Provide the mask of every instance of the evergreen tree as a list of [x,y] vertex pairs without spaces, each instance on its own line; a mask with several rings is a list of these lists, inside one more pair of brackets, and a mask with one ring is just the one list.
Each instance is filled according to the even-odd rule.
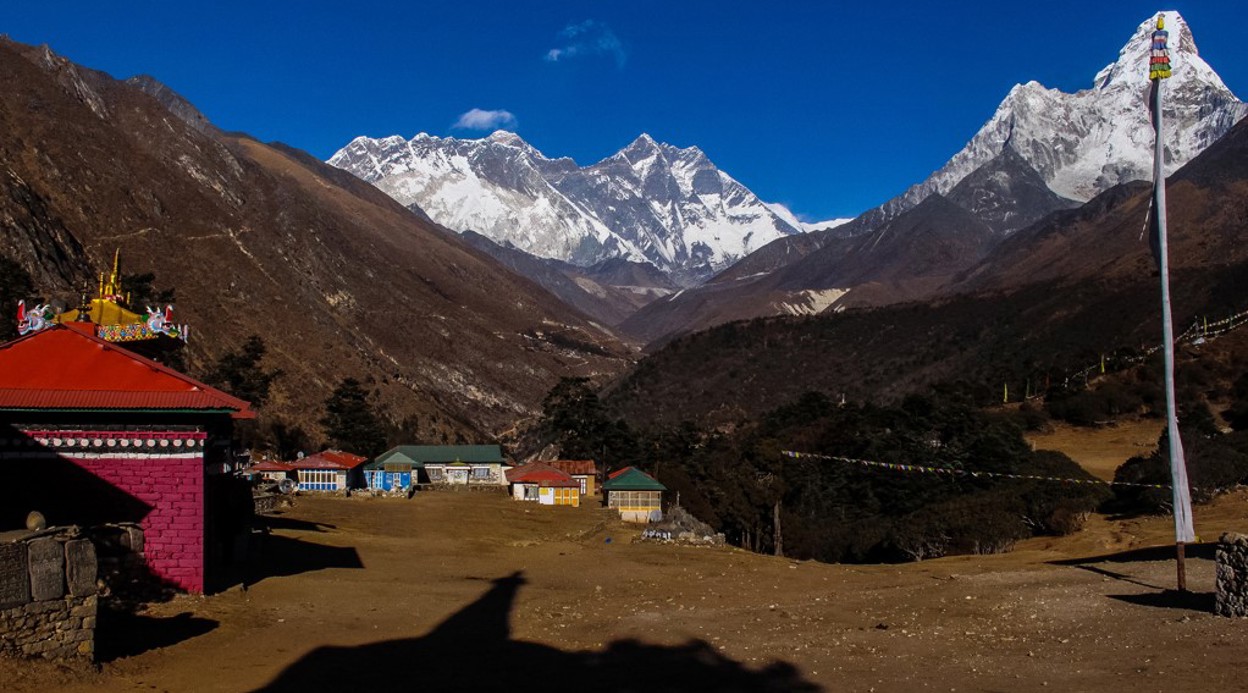
[[154,288],[155,276],[153,272],[138,274],[123,274],[120,280],[120,288],[128,307],[133,311],[142,312],[149,306],[156,308],[175,302],[175,289],[171,288],[160,290]]
[[587,378],[563,378],[543,399],[543,413],[539,428],[544,439],[557,445],[562,456],[569,458],[597,459],[605,462],[611,469],[637,462],[639,453],[637,438],[624,421],[610,418]]
[[325,427],[327,435],[333,445],[345,451],[374,458],[386,449],[386,430],[381,417],[369,399],[368,393],[357,379],[348,377],[343,380],[325,402],[325,415],[320,422]]
[[262,338],[257,335],[251,335],[244,343],[240,350],[224,354],[211,369],[205,379],[208,383],[226,391],[235,396],[250,402],[257,408],[262,407],[268,400],[272,383],[283,374],[280,369],[266,370],[260,367],[260,363],[267,350]]

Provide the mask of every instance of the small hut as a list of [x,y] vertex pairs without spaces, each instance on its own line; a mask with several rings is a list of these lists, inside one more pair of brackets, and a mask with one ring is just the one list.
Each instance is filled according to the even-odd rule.
[[630,466],[612,473],[603,485],[606,505],[610,508],[617,510],[624,521],[643,523],[662,521],[662,493],[668,489],[653,477],[638,469]]
[[547,464],[570,475],[580,485],[580,494],[584,496],[595,495],[598,491],[598,470],[593,460],[553,460]]
[[512,488],[511,494],[514,500],[537,502],[543,505],[563,505],[579,507],[581,483],[570,475],[546,463],[535,462],[511,469],[506,472],[506,477]]
[[359,488],[362,484],[361,467],[368,458],[337,450],[327,450],[297,460],[290,464],[297,476],[300,491],[342,491],[352,488]]

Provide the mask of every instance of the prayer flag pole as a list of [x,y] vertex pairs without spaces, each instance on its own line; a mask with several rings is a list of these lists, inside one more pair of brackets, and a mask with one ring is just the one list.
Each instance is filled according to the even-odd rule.
[[1161,284],[1164,369],[1167,411],[1168,455],[1171,469],[1173,509],[1175,526],[1178,591],[1186,591],[1185,558],[1185,544],[1195,541],[1192,519],[1191,499],[1182,444],[1178,427],[1174,378],[1174,340],[1169,282],[1164,161],[1163,116],[1162,112],[1163,96],[1162,81],[1172,75],[1168,46],[1168,33],[1164,27],[1164,15],[1159,13],[1152,39],[1149,65],[1151,112],[1155,133],[1154,166],[1153,231],[1151,240],[1158,264]]

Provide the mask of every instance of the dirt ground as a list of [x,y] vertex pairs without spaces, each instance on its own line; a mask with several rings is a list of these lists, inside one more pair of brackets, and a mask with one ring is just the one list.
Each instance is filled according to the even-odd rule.
[[[150,607],[138,619],[97,631],[105,660],[96,672],[12,661],[0,662],[0,689],[41,691],[448,690],[933,690],[1241,690],[1248,677],[1248,622],[1212,616],[1213,573],[1210,546],[1191,547],[1188,595],[1175,595],[1172,549],[1164,546],[1173,531],[1166,519],[1114,520],[1098,517],[1074,537],[1031,540],[1010,554],[881,566],[829,565],[756,555],[736,549],[633,543],[639,532],[593,504],[578,508],[538,507],[493,494],[438,492],[406,500],[301,497],[294,508],[275,519],[254,585],[208,597],[183,596]],[[1248,531],[1248,494],[1238,493],[1196,510],[1199,531],[1209,540],[1226,530]]]

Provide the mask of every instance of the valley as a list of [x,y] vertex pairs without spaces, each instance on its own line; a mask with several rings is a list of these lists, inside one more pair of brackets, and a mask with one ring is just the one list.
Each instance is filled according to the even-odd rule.
[[[1094,63],[1058,61],[1055,38],[1080,28],[1068,17],[1051,30],[949,8],[948,65],[916,65],[948,89],[934,98],[907,67],[884,80],[871,64],[926,60],[936,21],[886,19],[916,44],[894,58],[872,40],[797,40],[808,17],[745,22],[732,7],[667,24],[579,17],[551,31],[555,9],[390,6],[346,15],[254,8],[211,36],[225,44],[265,23],[262,52],[212,53],[190,40],[176,67],[202,52],[222,62],[192,79],[150,51],[165,71],[119,78],[43,46],[0,37],[0,301],[23,316],[0,350],[8,363],[0,457],[16,480],[2,495],[6,635],[46,627],[19,647],[0,642],[0,689],[18,691],[586,690],[629,691],[1234,690],[1248,672],[1243,624],[1214,614],[1218,538],[1248,527],[1248,107],[1203,56],[1188,20],[1173,11],[1114,20]],[[1186,544],[1188,590],[1176,590],[1171,454],[1190,478],[1197,540]],[[1047,86],[1017,63],[966,52],[1012,31],[1044,80],[1105,66],[1074,89]],[[921,160],[923,172],[862,205],[858,214],[800,215],[782,180],[825,211]],[[1174,392],[1163,384],[1161,277],[1176,330]],[[841,155],[872,136],[874,159],[845,175]],[[967,139],[929,159],[911,133]],[[47,661],[71,631],[79,657]],[[802,120],[818,124],[803,141],[784,136]],[[48,626],[63,603],[68,626]]]

